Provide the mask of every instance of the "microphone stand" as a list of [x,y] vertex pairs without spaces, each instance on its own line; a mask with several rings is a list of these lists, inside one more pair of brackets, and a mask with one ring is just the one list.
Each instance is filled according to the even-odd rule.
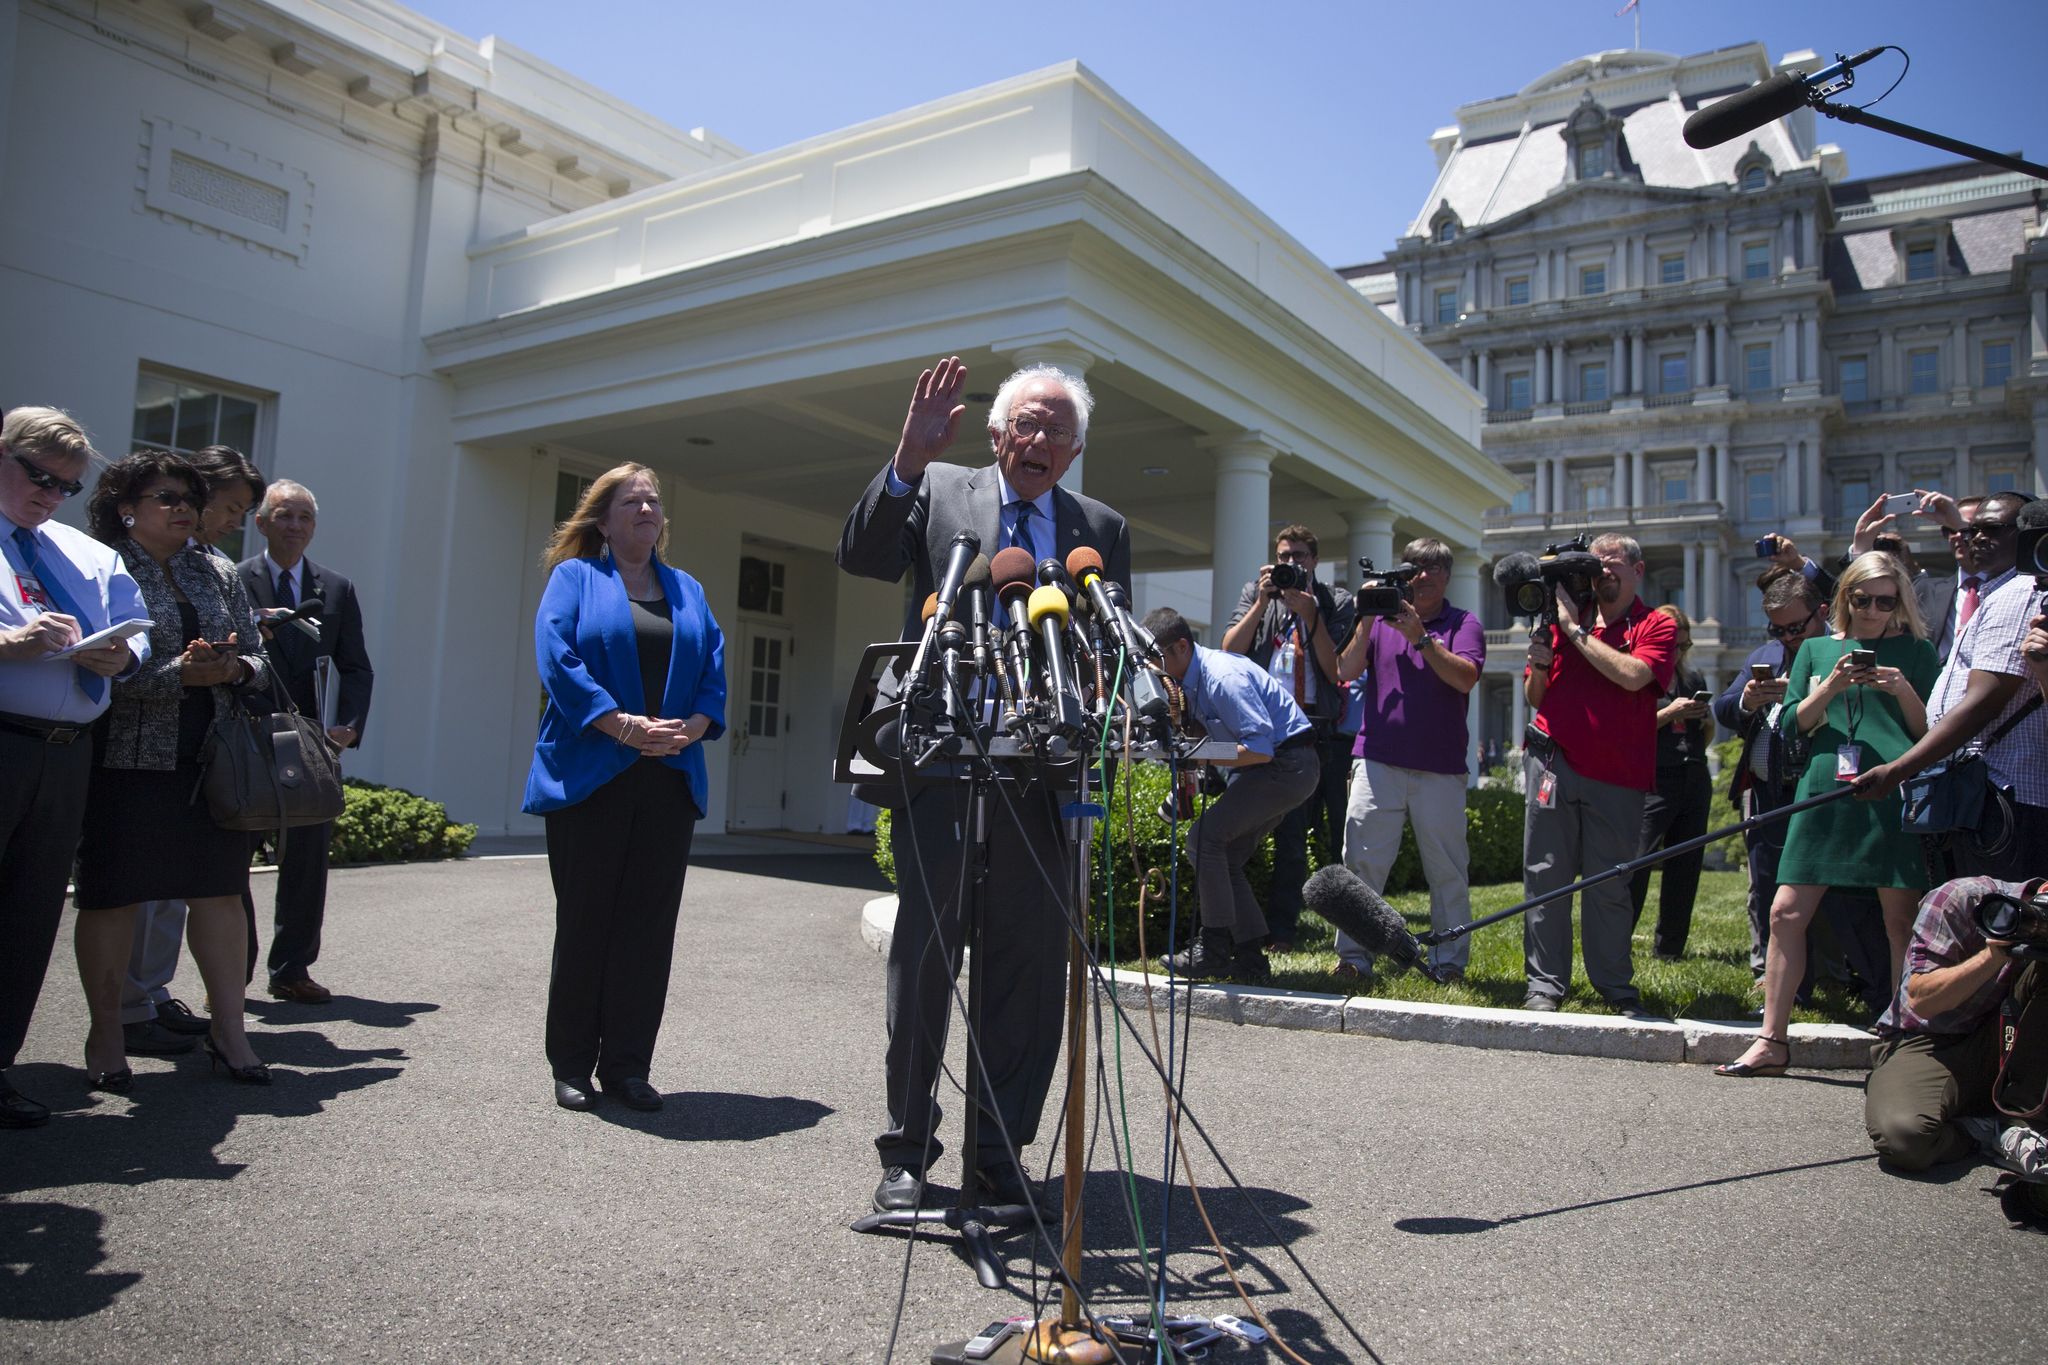
[[1840,105],[1819,97],[1809,97],[1807,104],[1829,117],[1853,124],[1863,125],[1970,159],[1995,165],[2048,181],[2048,167],[1943,135],[1897,122],[1852,106]]
[[1460,926],[1416,936],[1416,941],[1423,946],[1434,946],[1523,913],[1533,908],[1617,878],[1631,876],[1637,871],[1679,854],[1828,803],[1853,794],[1855,787],[1845,782],[1837,789],[1753,816],[1740,822],[1655,851],[1568,885]]

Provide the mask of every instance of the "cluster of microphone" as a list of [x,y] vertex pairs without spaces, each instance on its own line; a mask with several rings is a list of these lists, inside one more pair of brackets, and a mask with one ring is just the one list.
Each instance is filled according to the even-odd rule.
[[991,723],[995,733],[1035,741],[1058,757],[1099,737],[1124,708],[1149,737],[1165,739],[1169,712],[1164,694],[1145,664],[1161,659],[1157,643],[1131,615],[1125,588],[1106,578],[1100,552],[1079,546],[1065,559],[1034,560],[1029,551],[1013,546],[987,558],[975,533],[962,531],[953,538],[937,588],[925,601],[923,634],[907,671],[906,703],[923,724],[956,734]]

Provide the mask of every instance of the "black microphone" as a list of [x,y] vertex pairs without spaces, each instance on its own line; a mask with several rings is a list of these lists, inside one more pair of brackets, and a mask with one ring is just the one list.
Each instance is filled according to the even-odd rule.
[[1422,943],[1410,932],[1400,914],[1353,873],[1339,864],[1322,866],[1302,887],[1304,903],[1331,925],[1403,970],[1411,967],[1434,979]]
[[1719,145],[1785,116],[1809,102],[1810,89],[1806,78],[1788,72],[1779,74],[1697,111],[1688,118],[1682,129],[1683,141],[1692,148],[1705,149]]
[[1020,704],[1029,696],[1029,678],[1026,660],[1028,646],[1027,605],[1033,589],[1034,565],[1029,551],[1015,546],[998,551],[991,564],[996,596],[1006,609],[1007,627],[1003,634],[1002,647],[1011,680],[1011,690]]
[[963,656],[968,647],[968,629],[962,621],[948,621],[937,633],[945,695],[943,699],[945,710],[956,726],[967,723],[969,715],[961,694]]
[[922,678],[928,661],[931,643],[950,618],[954,603],[969,566],[980,551],[979,537],[972,531],[962,530],[953,537],[945,566],[933,596],[935,607],[924,636],[910,666],[909,675],[912,679]]
[[1163,661],[1163,655],[1154,636],[1133,617],[1128,610],[1129,600],[1121,584],[1112,581],[1107,583],[1105,592],[1129,640],[1147,660],[1154,662]]
[[989,559],[978,553],[968,568],[960,591],[966,604],[965,614],[968,622],[968,640],[972,655],[975,673],[985,678],[995,672],[994,659],[989,643],[988,605],[991,586],[991,572]]

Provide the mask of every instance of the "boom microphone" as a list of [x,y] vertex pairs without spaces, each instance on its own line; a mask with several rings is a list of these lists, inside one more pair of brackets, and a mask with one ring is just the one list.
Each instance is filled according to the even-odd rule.
[[1794,73],[1787,72],[1775,75],[1747,89],[1698,110],[1687,119],[1682,131],[1683,141],[1692,148],[1705,149],[1724,143],[1789,114],[1809,102],[1810,88],[1806,79]]
[[1303,902],[1330,924],[1401,969],[1413,968],[1434,979],[1422,944],[1407,928],[1400,914],[1366,884],[1342,865],[1332,864],[1320,868],[1302,887]]
[[1505,587],[1512,583],[1524,582],[1540,576],[1541,570],[1540,561],[1533,554],[1518,551],[1505,555],[1494,564],[1493,577],[1497,585]]

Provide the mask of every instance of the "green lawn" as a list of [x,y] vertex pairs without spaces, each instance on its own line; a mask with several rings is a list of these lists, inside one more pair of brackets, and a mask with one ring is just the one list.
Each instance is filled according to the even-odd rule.
[[[1761,995],[1750,995],[1745,875],[1738,872],[1703,873],[1686,951],[1680,962],[1661,962],[1654,957],[1651,941],[1661,874],[1653,876],[1648,903],[1634,937],[1637,985],[1648,1007],[1674,1017],[1729,1021],[1746,1021],[1761,1004]],[[1275,987],[1388,999],[1519,1008],[1525,996],[1520,916],[1476,932],[1467,978],[1461,984],[1439,985],[1412,971],[1381,977],[1365,989],[1329,974],[1336,961],[1330,929],[1312,912],[1302,916],[1296,952],[1272,956]],[[1813,1007],[1794,1009],[1794,1021],[1864,1024],[1868,1016],[1859,998],[1844,986],[1824,980],[1816,989]],[[1566,1012],[1611,1013],[1587,982],[1575,935],[1573,983],[1562,1007]],[[1517,904],[1524,896],[1520,884],[1512,883],[1472,888],[1474,918]],[[1429,929],[1427,891],[1399,894],[1389,899],[1418,934]]]

